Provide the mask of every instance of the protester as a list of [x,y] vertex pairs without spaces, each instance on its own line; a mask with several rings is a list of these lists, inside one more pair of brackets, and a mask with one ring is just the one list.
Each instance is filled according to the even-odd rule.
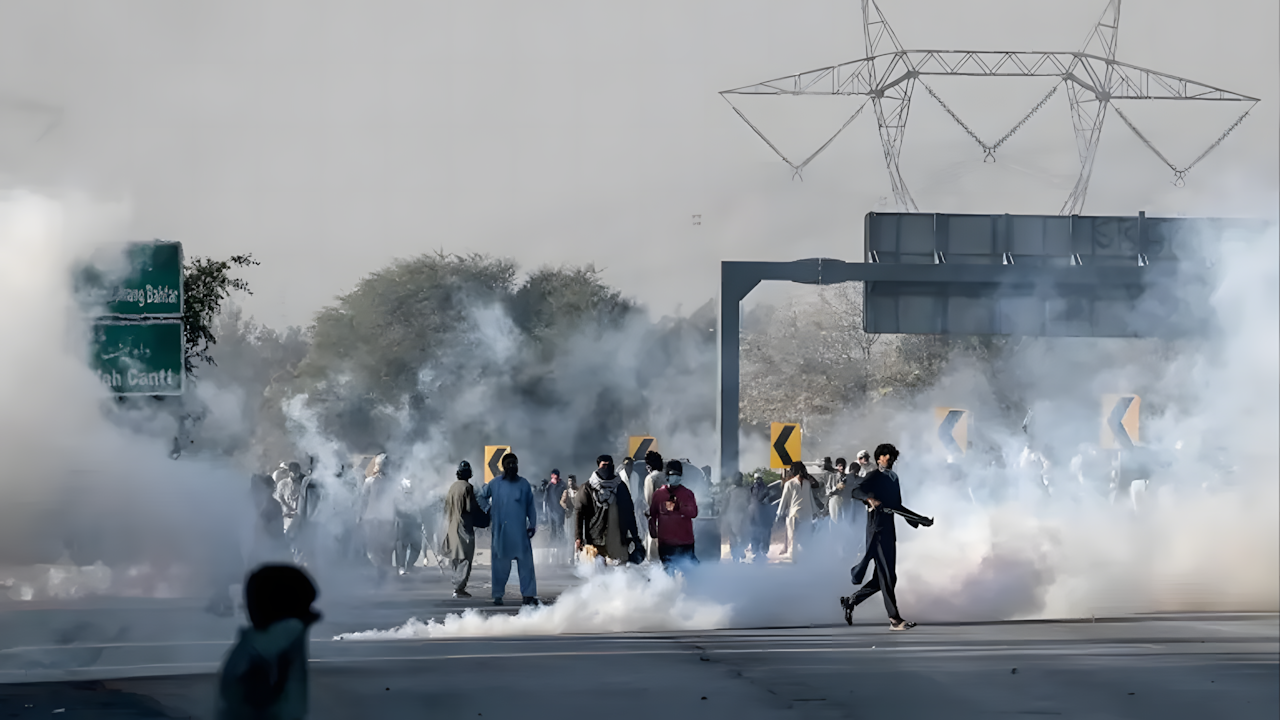
[[366,469],[365,478],[359,497],[358,523],[361,525],[365,554],[376,569],[379,580],[383,580],[389,575],[397,541],[396,522],[396,487],[390,476],[391,463],[384,452],[372,459]]
[[509,453],[501,458],[502,475],[484,485],[477,499],[482,509],[489,514],[491,531],[492,595],[494,605],[502,606],[512,561],[517,563],[523,605],[538,605],[536,579],[531,541],[536,533],[537,517],[532,491],[528,481],[518,475],[518,459],[513,453]]
[[697,503],[693,492],[683,485],[683,466],[678,460],[667,461],[666,474],[666,484],[654,491],[649,514],[649,534],[657,539],[659,559],[667,570],[681,563],[697,563],[693,521],[698,515]]
[[287,559],[287,552],[283,521],[282,507],[274,496],[276,484],[271,475],[254,474],[250,482],[250,495],[255,511],[254,531],[246,555],[247,564],[251,566],[263,562]]
[[573,511],[577,495],[580,491],[576,476],[571,474],[566,476],[566,486],[565,491],[561,498],[560,505],[567,515]]
[[643,480],[634,468],[634,459],[631,457],[625,457],[622,463],[621,470],[619,474],[621,478],[627,485],[633,499],[640,496],[643,489]]
[[473,474],[469,461],[460,462],[456,474],[456,479],[447,492],[445,499],[445,521],[446,529],[440,550],[440,557],[449,562],[452,573],[453,598],[471,598],[466,588],[470,577],[475,551],[475,528],[489,527],[489,516],[481,510],[470,480]]
[[869,451],[865,450],[861,450],[857,455],[858,471],[859,476],[864,477],[876,468]]
[[[564,512],[564,517],[568,520],[574,522],[576,527],[576,514],[575,512],[577,497],[580,491],[576,475],[571,474],[566,476],[566,487],[560,501],[560,505]],[[570,564],[576,564],[576,552],[570,552],[569,559]]]
[[745,561],[748,547],[751,545],[756,524],[752,504],[751,492],[742,472],[735,472],[725,493],[724,510],[722,517],[722,533],[728,538],[731,560],[739,562]]
[[[901,618],[896,599],[896,544],[895,511],[910,513],[902,504],[899,478],[892,468],[899,456],[898,449],[887,443],[876,446],[875,457],[879,467],[868,474],[856,488],[854,497],[866,503],[868,509],[865,556],[851,569],[852,584],[862,586],[853,596],[840,598],[847,623],[851,625],[853,609],[879,591],[882,595],[892,630],[908,630],[916,625]],[[863,586],[863,579],[871,562],[875,562],[875,574]],[[909,525],[918,526],[918,522],[908,519]]]
[[[661,455],[656,451],[651,450],[646,453],[645,462],[647,473],[643,485],[643,503],[639,510],[642,516],[639,520],[639,525],[642,525],[647,536],[650,504],[654,493],[665,481],[665,464]],[[657,558],[657,540],[650,535],[646,539],[645,546],[647,555],[652,558]]]
[[597,460],[599,466],[575,500],[575,549],[604,558],[612,564],[623,564],[643,561],[644,551],[636,528],[634,503],[627,485],[616,473],[611,456],[602,454]]
[[293,565],[264,565],[249,575],[244,584],[245,604],[251,626],[242,628],[219,673],[216,715],[219,720],[302,720],[308,714],[308,629],[322,617],[311,606],[318,594],[315,584],[305,572]]
[[846,460],[838,457],[830,471],[824,479],[826,499],[832,528],[838,535],[848,524],[853,503],[852,494],[853,484],[845,481],[848,477]]
[[393,562],[399,575],[403,576],[409,573],[422,553],[424,532],[423,514],[425,509],[410,479],[402,478],[399,483],[400,491],[396,496],[395,509],[396,539]]
[[777,520],[785,522],[787,533],[787,553],[792,560],[796,560],[811,536],[813,522],[817,516],[817,507],[813,490],[819,483],[809,474],[803,462],[796,461],[790,468],[790,478],[784,483],[782,495],[777,512]]
[[750,498],[752,529],[751,543],[752,561],[757,564],[767,562],[771,541],[772,530],[774,522],[774,515],[770,508],[769,491],[760,473],[754,473],[750,489]]
[[275,483],[274,497],[281,507],[284,521],[284,529],[287,534],[298,513],[301,493],[300,483],[302,474],[300,465],[296,462],[286,463],[282,462],[272,476]]
[[564,529],[566,513],[563,503],[563,496],[566,490],[566,483],[561,477],[559,469],[553,469],[550,474],[546,494],[546,515],[550,530],[550,538],[553,546],[558,546],[565,536]]

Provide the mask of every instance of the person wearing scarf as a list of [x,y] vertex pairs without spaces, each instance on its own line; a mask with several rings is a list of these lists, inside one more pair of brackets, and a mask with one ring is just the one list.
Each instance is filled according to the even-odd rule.
[[635,518],[634,502],[626,482],[616,473],[611,455],[602,455],[597,458],[598,467],[582,490],[575,498],[575,548],[580,551],[590,547],[595,554],[614,564],[624,564],[642,559],[643,551]]

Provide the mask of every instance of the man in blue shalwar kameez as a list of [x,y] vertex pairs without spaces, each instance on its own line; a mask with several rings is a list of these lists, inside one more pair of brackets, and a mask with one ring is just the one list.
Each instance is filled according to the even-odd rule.
[[505,588],[510,575],[512,560],[517,563],[521,594],[525,605],[537,605],[536,581],[531,540],[536,533],[537,517],[532,490],[528,481],[518,475],[518,460],[514,454],[506,454],[501,461],[503,473],[485,485],[477,496],[479,504],[489,512],[491,533],[492,594],[495,605],[502,605]]

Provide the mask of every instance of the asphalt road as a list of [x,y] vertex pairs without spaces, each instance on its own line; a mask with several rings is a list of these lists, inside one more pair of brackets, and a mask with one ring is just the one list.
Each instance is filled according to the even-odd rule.
[[[485,603],[448,600],[438,578],[425,573],[374,595],[330,593],[323,606],[329,616],[312,634],[311,718],[494,717],[726,718],[825,717],[966,718],[1037,716],[1096,718],[1274,718],[1280,715],[1280,617],[1273,614],[1148,616],[1082,621],[922,625],[906,633],[893,633],[882,623],[695,633],[358,642],[329,640],[337,632],[395,625],[412,613],[425,619]],[[216,668],[239,620],[208,615],[196,601],[102,599],[39,605],[9,603],[0,608],[0,717],[210,718]],[[542,573],[543,594],[552,595],[573,580],[567,573]]]

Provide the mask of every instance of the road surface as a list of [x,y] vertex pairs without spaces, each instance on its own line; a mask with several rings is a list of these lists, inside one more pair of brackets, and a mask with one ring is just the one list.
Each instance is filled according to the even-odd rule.
[[[1138,616],[1091,621],[934,624],[895,634],[874,617],[849,628],[841,622],[822,627],[615,635],[359,642],[330,640],[338,632],[396,625],[410,615],[432,617],[485,603],[450,600],[440,579],[423,574],[376,596],[329,594],[322,606],[328,617],[312,634],[311,718],[608,717],[612,719],[893,717],[910,718],[1074,717],[1083,718],[1274,718],[1280,715],[1280,617],[1272,614]],[[197,601],[105,599],[39,604],[8,603],[0,607],[0,718],[211,718],[214,673],[239,620],[207,615]],[[545,573],[541,584],[550,596],[573,580],[567,574]]]

